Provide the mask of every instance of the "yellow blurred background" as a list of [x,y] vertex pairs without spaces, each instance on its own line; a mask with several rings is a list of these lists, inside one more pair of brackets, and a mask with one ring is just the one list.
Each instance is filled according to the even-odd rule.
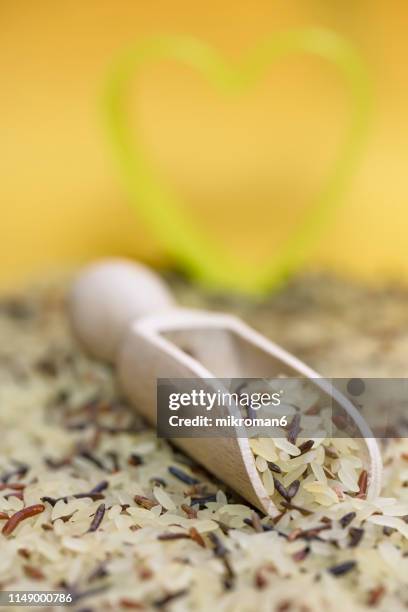
[[[80,0],[71,2],[2,0],[0,7],[0,285],[11,285],[44,270],[66,267],[102,255],[121,254],[135,256],[154,263],[167,262],[164,249],[128,205],[102,126],[99,104],[103,82],[113,58],[137,39],[154,34],[187,34],[201,38],[235,61],[261,40],[282,29],[309,26],[330,28],[353,41],[368,65],[374,88],[374,111],[367,145],[360,165],[340,210],[309,258],[310,265],[368,278],[402,277],[408,280],[407,224],[408,182],[408,89],[406,64],[408,60],[408,4],[403,1],[286,0],[233,1],[198,3],[183,1]],[[259,262],[277,251],[310,201],[328,171],[348,124],[349,108],[347,90],[335,69],[321,60],[294,56],[274,65],[251,91],[238,99],[223,99],[200,75],[170,60],[145,67],[134,84],[128,110],[141,131],[148,156],[203,228],[224,242],[238,258]]]

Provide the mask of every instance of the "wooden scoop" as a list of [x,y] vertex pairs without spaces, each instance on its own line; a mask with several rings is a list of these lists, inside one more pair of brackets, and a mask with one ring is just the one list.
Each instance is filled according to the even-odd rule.
[[[141,265],[119,259],[99,262],[86,268],[74,283],[70,298],[70,311],[75,333],[86,348],[96,356],[110,361],[116,365],[121,386],[129,399],[152,425],[156,425],[156,378],[273,378],[281,375],[292,377],[311,379],[313,384],[325,390],[325,380],[299,360],[252,329],[234,316],[176,307],[167,289],[159,277]],[[247,438],[204,438],[174,438],[173,442],[263,512],[275,516],[278,511],[265,489],[255,465],[255,461]],[[339,392],[331,390],[333,398],[353,420],[365,442],[364,463],[369,475],[367,498],[374,498],[380,493],[382,464],[378,445],[367,424],[352,404]]]

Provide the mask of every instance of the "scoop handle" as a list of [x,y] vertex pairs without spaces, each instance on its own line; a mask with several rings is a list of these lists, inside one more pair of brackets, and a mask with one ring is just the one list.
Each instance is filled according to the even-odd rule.
[[85,267],[73,283],[69,297],[69,309],[72,325],[77,338],[93,356],[114,363],[123,338],[130,324],[144,316],[175,308],[175,301],[162,279],[147,267],[127,259],[114,258],[98,261]]

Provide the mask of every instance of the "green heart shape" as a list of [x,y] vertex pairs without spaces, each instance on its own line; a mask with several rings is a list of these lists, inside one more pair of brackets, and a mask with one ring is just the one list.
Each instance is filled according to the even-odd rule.
[[[341,198],[356,169],[367,130],[370,102],[369,80],[363,62],[351,43],[331,31],[316,29],[302,29],[275,34],[258,47],[238,66],[232,66],[222,59],[214,49],[195,39],[183,37],[158,37],[145,40],[122,55],[115,64],[108,80],[103,101],[107,129],[130,201],[171,255],[185,271],[210,288],[259,294],[274,289],[290,274],[297,270],[303,262]],[[139,141],[130,128],[126,105],[128,86],[142,64],[163,59],[174,59],[196,68],[223,92],[238,94],[252,85],[272,63],[287,55],[295,52],[313,55],[326,59],[341,71],[351,93],[351,118],[348,133],[328,177],[289,239],[276,257],[255,269],[238,262],[218,244],[206,236],[182,208],[174,195],[160,181],[149,164]]]

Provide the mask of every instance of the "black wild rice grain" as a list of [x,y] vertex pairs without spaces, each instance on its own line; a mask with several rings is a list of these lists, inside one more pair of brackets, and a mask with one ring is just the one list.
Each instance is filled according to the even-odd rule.
[[216,495],[214,494],[210,494],[210,495],[199,497],[191,497],[191,505],[198,505],[200,510],[205,508],[208,502],[216,502]]
[[246,410],[247,414],[247,418],[251,420],[252,421],[256,419],[257,417],[257,412],[251,407],[253,406],[247,406]]
[[159,609],[164,607],[168,604],[177,599],[186,595],[187,595],[188,591],[187,589],[183,589],[174,593],[166,595],[164,597],[154,601],[153,604],[154,607]]
[[310,450],[313,446],[314,445],[314,441],[312,440],[308,440],[299,445],[299,447],[298,447],[301,452],[301,454],[303,454]]
[[[82,499],[89,498],[95,501],[99,500],[104,499],[104,495],[97,493],[88,492],[84,493],[80,493],[72,495],[73,498],[78,499]],[[47,501],[50,505],[54,506],[58,501],[62,500],[66,503],[70,496],[66,496],[58,498],[54,498],[44,497],[40,499],[43,501]]]
[[94,532],[98,529],[102,522],[105,514],[105,504],[103,503],[98,506],[90,526],[88,530],[88,532]]
[[90,492],[91,494],[95,494],[100,493],[108,488],[109,484],[108,481],[104,480],[103,480],[94,487],[92,488]]
[[62,520],[64,523],[68,522],[77,511],[76,509],[75,511],[69,514],[60,516],[56,519],[52,520],[52,524],[54,524],[56,520]]
[[49,496],[45,496],[41,497],[41,501],[45,503],[49,503],[53,508],[58,501],[62,500],[67,503],[68,498],[71,497],[78,499],[90,498],[94,501],[104,499],[104,495],[100,492],[106,489],[108,485],[107,481],[103,481],[95,486],[91,491],[83,493],[79,493],[71,495],[62,496],[58,498],[54,498]]
[[107,471],[106,467],[101,460],[94,455],[90,451],[86,450],[84,450],[79,453],[79,456],[93,464],[96,467],[103,471]]
[[215,556],[221,559],[224,565],[225,570],[224,581],[224,585],[225,589],[229,590],[233,587],[235,579],[235,573],[230,563],[228,556],[228,551],[222,543],[219,537],[211,531],[208,536],[213,544],[213,551]]
[[293,502],[282,501],[281,504],[283,507],[289,510],[296,510],[302,514],[302,516],[309,516],[313,514],[311,511],[292,503]]
[[213,549],[214,555],[222,560],[225,569],[224,584],[225,589],[229,590],[233,587],[235,579],[235,573],[230,563],[228,556],[228,551],[222,543],[219,537],[215,534],[212,531],[208,536],[213,544]]
[[226,535],[230,532],[231,528],[225,523],[222,521],[213,519],[215,520],[223,534]]
[[333,567],[328,568],[328,572],[337,577],[337,576],[341,576],[346,574],[355,568],[357,564],[356,561],[347,561],[340,564],[332,566]]
[[199,484],[200,481],[196,478],[188,474],[175,466],[171,466],[167,469],[172,475],[182,482],[188,485],[192,485]]
[[210,532],[208,538],[209,536],[209,538],[213,544],[213,549],[215,556],[221,558],[228,554],[228,551],[223,544],[221,540],[215,533],[211,532]]
[[288,428],[287,440],[292,444],[296,444],[296,441],[300,431],[300,421],[301,419],[300,414],[295,414]]
[[300,485],[300,481],[298,480],[294,480],[288,488],[287,491],[288,496],[291,500],[296,495],[299,489]]
[[262,533],[263,531],[263,527],[259,516],[254,510],[252,513],[252,525],[254,529],[257,533]]
[[76,499],[81,499],[88,498],[88,497],[94,501],[98,501],[99,500],[104,499],[104,495],[100,493],[96,493],[89,492],[85,493],[79,493],[72,496]]
[[57,502],[61,499],[63,499],[67,500],[67,498],[62,498],[64,497],[58,498],[53,498],[49,496],[44,496],[40,498],[42,502],[47,503],[53,507],[55,506]]
[[271,471],[279,474],[283,472],[282,471],[280,467],[276,464],[270,461],[267,462],[268,466],[268,467]]
[[158,540],[165,541],[169,541],[183,539],[190,539],[190,535],[185,533],[166,533],[168,532],[161,534],[157,537]]
[[18,467],[8,472],[4,473],[0,476],[0,481],[5,483],[9,481],[11,478],[18,477],[22,478],[26,475],[29,469],[29,466],[21,463],[22,464],[18,464]]
[[286,488],[284,486],[278,479],[274,477],[274,481],[275,487],[277,491],[285,500],[289,502],[291,501],[291,497],[288,492]]
[[364,533],[364,529],[360,528],[352,528],[354,527],[350,528],[349,533],[350,538],[349,545],[350,548],[357,547],[361,541],[363,537]]
[[350,512],[346,514],[341,518],[339,520],[340,525],[344,528],[348,526],[354,519],[356,516],[356,512]]
[[224,586],[226,590],[230,590],[233,588],[235,580],[235,573],[231,565],[229,558],[226,555],[222,560],[224,565],[225,571],[224,582]]
[[[81,493],[75,494],[71,497],[73,497],[76,499],[81,499],[88,498],[88,497],[94,501],[97,501],[105,498],[104,497],[101,493],[85,492],[87,493]],[[59,501],[59,499],[63,499],[66,502],[69,496],[67,496],[60,498],[55,500],[55,501]]]
[[389,536],[395,531],[395,529],[390,527],[384,526],[382,531],[384,535]]

